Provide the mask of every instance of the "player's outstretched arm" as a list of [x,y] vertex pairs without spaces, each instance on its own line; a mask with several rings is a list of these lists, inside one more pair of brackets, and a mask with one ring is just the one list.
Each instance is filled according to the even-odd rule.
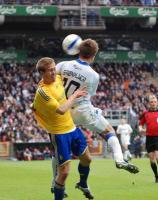
[[56,111],[57,113],[62,115],[71,108],[75,99],[80,97],[82,96],[86,96],[87,94],[86,88],[84,88],[76,90],[72,96],[70,96],[68,100],[67,99],[65,103],[60,105],[57,109]]

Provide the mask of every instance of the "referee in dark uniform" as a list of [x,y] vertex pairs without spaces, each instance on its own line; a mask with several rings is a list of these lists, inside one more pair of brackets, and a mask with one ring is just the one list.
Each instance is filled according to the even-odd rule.
[[146,135],[146,147],[150,161],[151,168],[154,174],[155,178],[155,182],[158,183],[158,168],[157,170],[158,162],[158,100],[156,96],[154,95],[149,95],[148,102],[149,106],[148,110],[144,112],[140,118],[139,125],[140,131],[141,131],[145,130],[143,128],[144,124],[146,127],[146,131],[145,129]]

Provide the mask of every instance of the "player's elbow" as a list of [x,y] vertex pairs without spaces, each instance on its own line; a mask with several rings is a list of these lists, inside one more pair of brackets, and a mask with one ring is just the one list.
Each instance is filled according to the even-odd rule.
[[66,111],[62,109],[58,108],[56,111],[58,114],[63,115],[64,115]]

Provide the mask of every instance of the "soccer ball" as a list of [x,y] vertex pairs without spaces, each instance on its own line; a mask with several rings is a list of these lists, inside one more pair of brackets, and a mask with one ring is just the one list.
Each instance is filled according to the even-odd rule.
[[81,37],[75,34],[71,34],[67,36],[66,36],[62,43],[62,47],[66,54],[71,55],[75,55],[79,53],[79,45],[80,45],[82,41]]

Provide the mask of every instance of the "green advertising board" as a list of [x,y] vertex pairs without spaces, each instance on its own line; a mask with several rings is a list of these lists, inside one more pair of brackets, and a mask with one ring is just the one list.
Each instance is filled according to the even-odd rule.
[[100,12],[102,17],[124,17],[135,18],[152,17],[158,17],[158,7],[128,7],[116,6],[118,7],[102,7],[100,8]]
[[[133,62],[137,61],[144,62],[148,61],[149,62],[154,62],[158,60],[158,51],[100,51],[97,55],[95,61],[100,62]],[[5,62],[23,62],[27,61],[27,59],[32,62],[36,62],[38,58],[28,58],[27,53],[27,51],[17,50],[16,51],[14,50],[8,51],[10,50],[1,50],[0,53],[0,63]],[[59,61],[58,62],[62,60],[67,60],[72,59],[72,57],[70,58],[62,57],[64,58],[57,58],[55,59]]]
[[50,6],[34,5],[27,5],[29,6],[21,5],[0,5],[0,15],[5,15],[22,16],[56,16],[58,11],[58,8],[55,6]]
[[21,51],[23,50],[19,51],[18,50],[16,51],[11,51],[7,50],[9,51],[5,50],[0,50],[0,63],[7,62],[14,62],[14,61],[18,62],[22,62],[26,61],[27,57],[27,52],[25,51]]
[[100,51],[96,57],[96,61],[101,61],[118,62],[132,62],[139,61],[144,62],[146,61],[153,62],[158,60],[158,51],[105,51]]

